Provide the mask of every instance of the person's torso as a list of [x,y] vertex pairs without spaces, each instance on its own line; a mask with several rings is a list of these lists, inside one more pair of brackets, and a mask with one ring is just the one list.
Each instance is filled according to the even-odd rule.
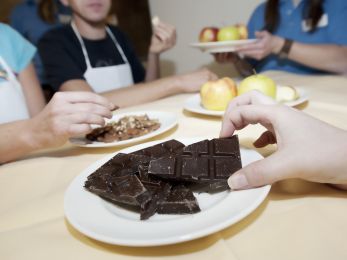
[[[98,68],[99,67],[106,67],[115,65],[124,64],[125,62],[111,38],[107,33],[105,38],[100,40],[93,40],[87,39],[82,37],[92,67]],[[59,29],[59,34],[61,34],[62,43],[65,49],[74,61],[83,72],[86,71],[87,67],[84,55],[83,54],[82,47],[78,39],[70,25]]]
[[[324,1],[323,8],[324,12],[318,24],[317,28],[313,32],[309,32],[310,27],[307,25],[305,17],[305,4],[307,0],[303,0],[295,7],[292,0],[280,0],[279,6],[280,18],[280,22],[276,30],[273,34],[299,42],[309,44],[337,44],[331,34],[332,28],[330,22],[336,8],[337,0],[329,1]],[[270,70],[282,70],[295,73],[306,74],[322,73],[323,72],[289,60],[282,60],[275,55],[271,55],[257,63],[256,69],[259,71]],[[265,9],[263,4],[258,13],[256,30],[262,30],[264,27],[264,15]],[[249,36],[254,38],[254,31],[252,31]],[[342,30],[340,26],[337,30]],[[339,34],[343,32],[335,32]]]

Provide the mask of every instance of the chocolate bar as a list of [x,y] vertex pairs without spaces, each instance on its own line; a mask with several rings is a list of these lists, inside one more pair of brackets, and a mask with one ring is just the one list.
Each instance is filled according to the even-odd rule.
[[165,142],[143,149],[142,149],[132,153],[130,154],[138,155],[147,156],[151,158],[152,159],[159,158],[161,157],[179,153],[185,146],[185,145],[180,142],[176,140],[170,140]]
[[241,168],[238,138],[236,136],[231,138],[206,140],[187,146],[175,140],[172,140],[128,154],[117,154],[88,177],[85,183],[85,188],[91,192],[112,203],[135,206],[139,210],[142,220],[147,219],[156,213],[163,214],[191,214],[201,211],[192,191],[192,183],[199,186],[208,191],[224,190],[228,187],[226,180],[232,173]]
[[181,153],[164,157],[150,161],[148,171],[148,175],[160,177],[167,180],[184,181],[211,184],[219,186],[227,186],[227,180],[231,174],[242,168],[239,147],[238,138],[234,136],[233,138],[206,140],[184,147]]

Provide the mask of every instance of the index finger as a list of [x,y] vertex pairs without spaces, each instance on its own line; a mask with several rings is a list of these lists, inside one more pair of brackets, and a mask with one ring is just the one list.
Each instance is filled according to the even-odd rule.
[[116,110],[114,109],[119,108],[107,99],[99,95],[92,92],[84,91],[78,92],[72,91],[70,92],[66,92],[62,93],[68,102],[73,103],[91,103],[100,105],[106,107],[111,110]]
[[[235,113],[240,113],[240,108],[254,106],[268,105],[272,105],[277,104],[272,99],[265,96],[257,91],[251,91],[235,98],[235,99],[230,102],[223,119],[222,126],[220,134],[220,137],[227,137],[233,134],[235,130],[240,129],[251,123],[254,123],[254,121],[250,122],[245,121],[246,125],[242,125],[239,121],[233,121],[233,119],[237,119],[241,117],[235,117]],[[260,121],[256,123],[260,123]]]
[[247,92],[244,94],[236,97],[230,102],[226,111],[226,113],[230,112],[231,111],[236,107],[246,105],[251,105],[251,104],[255,105],[260,104],[265,105],[269,105],[276,104],[276,102],[271,98],[267,96],[256,90],[252,90],[252,91]]

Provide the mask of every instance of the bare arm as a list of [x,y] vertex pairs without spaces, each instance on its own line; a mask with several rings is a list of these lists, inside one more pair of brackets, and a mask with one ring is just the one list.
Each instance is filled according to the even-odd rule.
[[[174,76],[156,80],[151,82],[138,84],[131,86],[110,91],[99,94],[105,97],[113,103],[120,107],[135,105],[159,99],[174,94],[199,91],[202,84],[209,80],[214,80],[218,77],[213,73],[205,69],[187,74],[178,76]],[[61,91],[93,91],[89,84],[83,80],[69,80],[63,84],[60,88]]]
[[297,42],[294,42],[288,57],[290,59],[310,67],[340,74],[347,74],[347,47],[343,46],[333,45],[319,45],[305,44]]
[[160,78],[160,67],[159,54],[153,53],[149,53],[148,55],[148,59],[146,73],[145,82],[149,82],[157,79]]
[[159,60],[160,54],[174,47],[176,43],[176,30],[174,26],[170,25],[158,20],[157,23],[153,23],[153,33],[149,50],[148,61],[147,65],[145,81],[149,82],[160,78],[160,64]]
[[22,86],[24,94],[27,104],[29,111],[31,117],[37,115],[44,107],[46,103],[40,84],[38,79],[36,75],[35,69],[32,63],[30,63],[24,70],[19,73],[19,81]]
[[[331,44],[306,44],[298,42],[294,42],[287,58],[307,66],[321,70],[327,71],[340,74],[347,74],[347,46],[342,46]],[[256,32],[256,34],[259,41],[255,43],[248,44],[237,49],[237,53],[259,60],[271,54],[278,54],[284,43],[284,39],[280,37],[273,35],[266,31]]]
[[115,108],[113,104],[98,95],[91,93],[83,93],[56,93],[46,107],[38,114],[34,117],[28,120],[24,120],[0,125],[0,164],[14,160],[35,150],[64,144],[70,136],[85,134],[91,131],[90,124],[104,125],[104,117],[110,118],[112,115],[110,110]]

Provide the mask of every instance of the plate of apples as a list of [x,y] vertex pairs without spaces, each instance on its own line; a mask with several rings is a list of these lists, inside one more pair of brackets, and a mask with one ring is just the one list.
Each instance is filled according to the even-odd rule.
[[248,39],[248,30],[246,26],[242,24],[238,24],[231,26],[226,26],[221,28],[215,27],[206,27],[202,29],[199,35],[199,43],[191,43],[190,46],[194,48],[197,48],[204,52],[213,53],[232,52],[236,50],[236,47],[255,42],[258,40],[256,39]]
[[270,97],[279,103],[292,107],[297,106],[307,101],[309,96],[306,89],[285,85],[276,84],[270,77],[260,74],[256,74],[246,78],[239,83],[227,77],[214,81],[208,81],[200,88],[200,94],[196,94],[187,99],[184,105],[184,109],[190,112],[212,116],[223,116],[229,102],[237,96],[252,90],[257,90]]

